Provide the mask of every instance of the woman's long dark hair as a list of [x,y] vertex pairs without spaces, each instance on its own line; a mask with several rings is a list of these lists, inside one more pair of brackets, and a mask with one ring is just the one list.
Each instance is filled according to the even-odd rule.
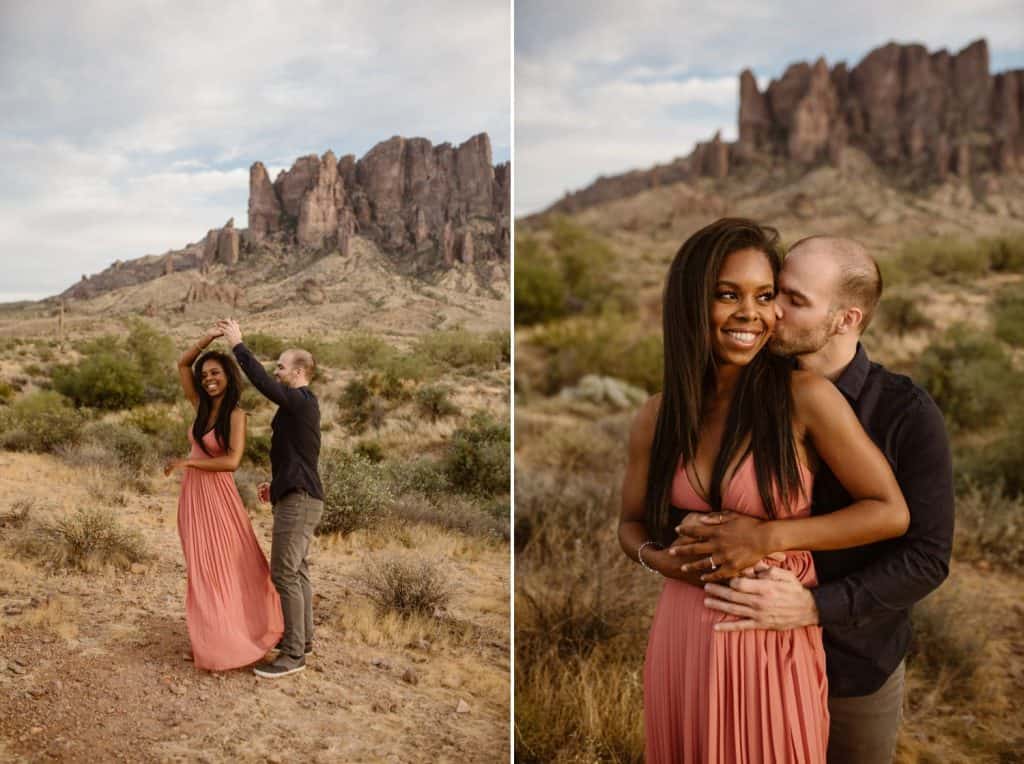
[[193,379],[199,398],[196,418],[192,430],[194,439],[208,456],[212,456],[202,439],[206,432],[206,427],[213,405],[213,400],[202,384],[202,370],[205,363],[212,360],[220,364],[225,374],[226,386],[214,426],[215,437],[225,451],[230,449],[231,414],[238,404],[241,396],[241,379],[239,370],[234,359],[221,352],[209,351],[200,356],[193,368]]
[[[716,361],[712,352],[710,310],[722,265],[727,255],[749,247],[763,252],[769,261],[776,283],[782,263],[778,231],[746,219],[725,217],[693,234],[680,248],[671,264],[663,298],[664,370],[662,398],[652,446],[645,501],[645,516],[650,536],[663,542],[672,537],[671,486],[681,460],[685,465],[694,462],[705,407],[716,381]],[[784,506],[802,490],[792,425],[791,362],[770,353],[767,344],[741,372],[727,416],[723,440],[713,467],[709,503],[716,511],[721,509],[723,478],[739,449],[748,443],[742,457],[753,451],[759,494],[770,518],[777,516],[778,501]]]

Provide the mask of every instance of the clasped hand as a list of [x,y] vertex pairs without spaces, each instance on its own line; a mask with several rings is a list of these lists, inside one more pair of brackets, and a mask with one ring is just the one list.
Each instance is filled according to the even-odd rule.
[[679,536],[669,549],[669,554],[676,556],[702,556],[697,560],[682,565],[683,572],[707,571],[700,579],[707,582],[727,579],[750,572],[756,564],[766,557],[775,556],[768,547],[766,522],[751,516],[730,511],[712,512],[708,513],[695,511],[687,514],[682,523],[675,529]]

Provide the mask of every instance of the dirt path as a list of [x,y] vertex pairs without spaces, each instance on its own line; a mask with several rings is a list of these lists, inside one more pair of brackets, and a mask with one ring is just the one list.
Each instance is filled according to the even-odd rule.
[[[271,761],[366,762],[507,761],[509,725],[508,546],[447,534],[430,527],[413,527],[398,540],[368,533],[320,545],[310,563],[315,588],[316,646],[305,673],[279,680],[261,680],[245,669],[210,675],[192,667],[184,618],[184,568],[175,528],[176,487],[168,481],[152,496],[133,496],[117,513],[145,536],[155,559],[131,572],[93,574],[50,573],[0,550],[0,761]],[[358,576],[370,563],[409,552],[440,561],[455,591],[447,612],[435,619],[381,618],[358,591]],[[11,503],[20,497],[51,502],[41,513],[58,514],[89,498],[69,479],[68,468],[52,457],[5,454],[0,459],[0,491]],[[270,514],[256,514],[253,523],[267,551]],[[45,474],[53,483],[41,487],[38,475]]]

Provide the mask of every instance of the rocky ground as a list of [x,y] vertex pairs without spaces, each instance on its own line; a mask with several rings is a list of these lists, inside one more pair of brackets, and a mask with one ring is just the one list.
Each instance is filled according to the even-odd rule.
[[[121,573],[109,570],[91,574],[52,571],[3,547],[0,564],[0,761],[249,761],[386,762],[491,761],[507,759],[509,719],[509,575],[507,545],[420,526],[355,534],[344,539],[318,540],[310,563],[316,592],[316,646],[304,673],[278,680],[260,680],[247,669],[216,673],[201,672],[191,664],[184,615],[185,573],[175,526],[177,480],[154,479],[152,493],[126,495],[118,512],[120,521],[142,533],[152,558]],[[367,566],[410,553],[434,559],[443,569],[454,593],[449,607],[430,618],[404,619],[379,615],[360,591],[360,578]],[[54,456],[0,453],[0,487],[5,503],[31,507],[27,524],[94,501],[89,481]],[[270,514],[257,512],[251,517],[265,551],[269,551]],[[14,522],[8,513],[3,538],[9,541]]]

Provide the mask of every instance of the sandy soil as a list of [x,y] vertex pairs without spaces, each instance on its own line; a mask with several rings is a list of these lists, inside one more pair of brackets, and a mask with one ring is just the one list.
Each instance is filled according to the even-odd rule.
[[[279,680],[261,680],[245,669],[213,674],[193,668],[184,618],[185,572],[175,525],[176,480],[156,478],[151,495],[125,494],[117,511],[122,521],[143,533],[154,559],[127,572],[53,573],[0,549],[0,761],[257,761],[372,762],[503,761],[509,758],[509,546],[455,535],[425,526],[319,542],[310,562],[315,591],[316,645],[305,672]],[[359,590],[359,574],[375,562],[405,554],[422,554],[443,564],[454,593],[446,612],[413,621],[380,617]],[[36,521],[95,500],[96,484],[52,456],[2,453],[0,457],[0,517],[16,500],[33,500]],[[265,551],[269,551],[270,514],[254,513],[254,526]]]

